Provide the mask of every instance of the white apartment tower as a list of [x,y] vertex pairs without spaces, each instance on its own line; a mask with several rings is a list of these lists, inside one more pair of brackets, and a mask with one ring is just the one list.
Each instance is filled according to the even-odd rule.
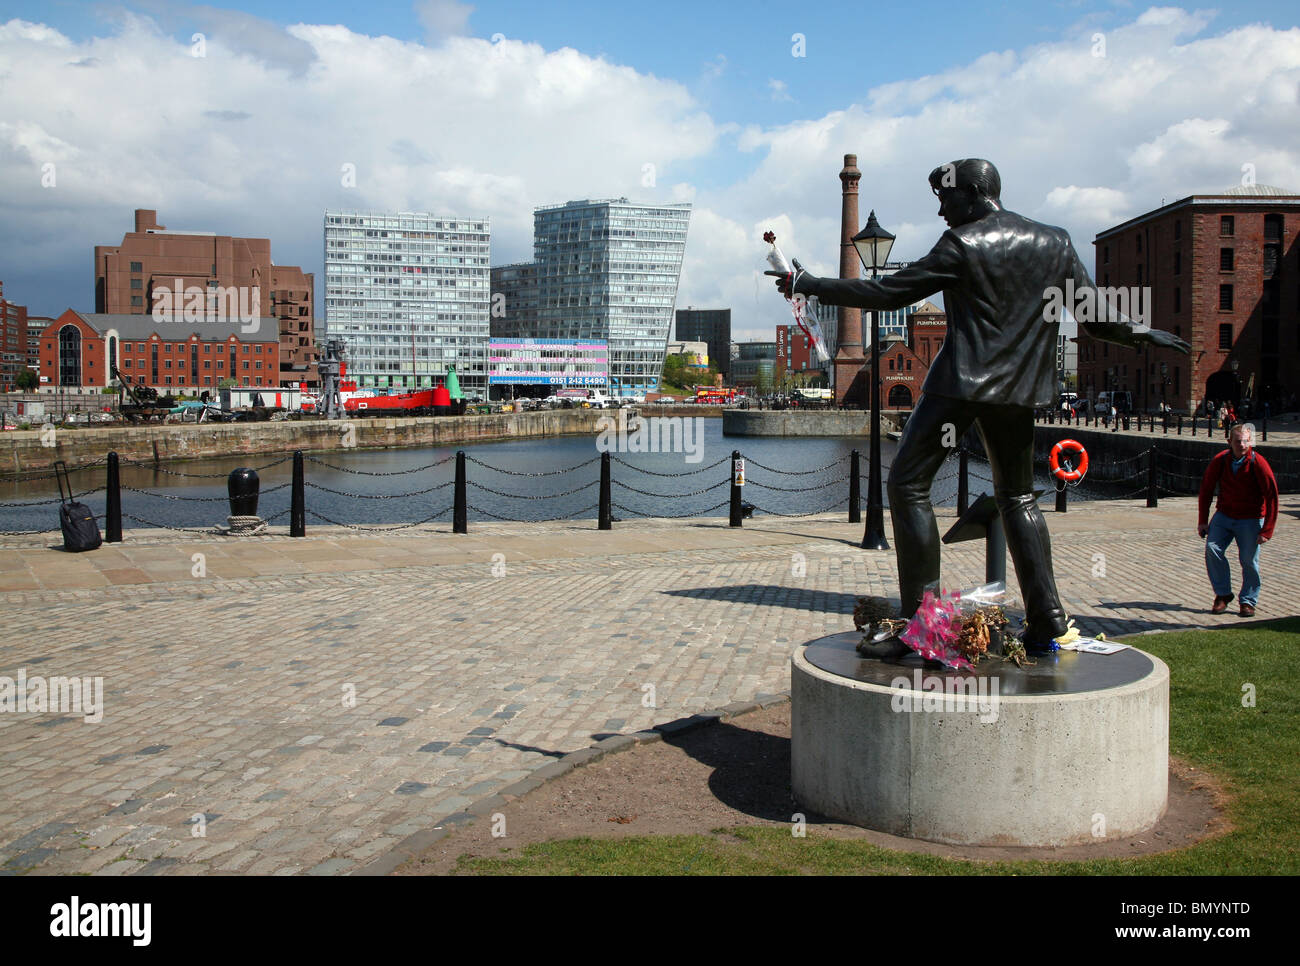
[[489,220],[485,218],[459,218],[428,213],[327,210],[324,217],[325,309],[326,338],[345,340],[348,377],[369,388],[429,388],[445,380],[449,365],[454,365],[462,388],[469,394],[487,395],[487,355],[490,311]]

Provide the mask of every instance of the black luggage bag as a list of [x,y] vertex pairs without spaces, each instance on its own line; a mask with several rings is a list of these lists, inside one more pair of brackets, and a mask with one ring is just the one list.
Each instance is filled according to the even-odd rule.
[[[79,552],[92,550],[101,546],[102,540],[98,525],[90,508],[84,504],[72,500],[73,492],[65,463],[58,460],[55,464],[55,474],[59,486],[61,502],[59,512],[65,552]],[[64,486],[68,495],[64,496]]]

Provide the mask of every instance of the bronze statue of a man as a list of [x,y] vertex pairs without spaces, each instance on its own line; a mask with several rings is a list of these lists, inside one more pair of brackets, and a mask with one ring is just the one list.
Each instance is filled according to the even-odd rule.
[[930,498],[933,479],[949,451],[945,446],[975,423],[991,465],[995,495],[1026,608],[1026,646],[1045,646],[1068,630],[1052,569],[1049,533],[1033,494],[1033,408],[1056,403],[1056,347],[1063,303],[1091,337],[1130,347],[1147,344],[1189,352],[1189,344],[1174,335],[1137,324],[1113,308],[1097,290],[1065,230],[1036,222],[1002,208],[999,173],[989,161],[967,158],[937,167],[928,179],[940,202],[939,214],[950,227],[926,256],[896,273],[876,280],[843,280],[811,276],[795,261],[792,273],[774,274],[782,294],[816,295],[823,303],[879,310],[901,308],[942,290],[948,321],[947,338],[933,362],[890,469],[888,491],[898,566],[903,617],[912,616],[926,591],[939,589],[939,534]]

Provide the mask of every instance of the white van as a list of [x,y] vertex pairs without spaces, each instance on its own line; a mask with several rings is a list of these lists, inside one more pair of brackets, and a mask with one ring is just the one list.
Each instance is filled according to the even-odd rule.
[[1112,404],[1119,415],[1133,412],[1131,392],[1127,391],[1098,392],[1096,403],[1096,413],[1103,415],[1108,414]]

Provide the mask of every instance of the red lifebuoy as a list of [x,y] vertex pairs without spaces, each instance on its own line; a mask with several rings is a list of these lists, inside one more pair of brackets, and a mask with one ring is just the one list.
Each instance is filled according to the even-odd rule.
[[[1049,465],[1051,472],[1057,479],[1067,482],[1076,482],[1082,479],[1088,468],[1088,456],[1085,448],[1076,441],[1067,439],[1059,441],[1052,449],[1049,456]],[[1079,454],[1079,460],[1077,468],[1071,469],[1063,469],[1060,464],[1061,453],[1067,448],[1077,450]]]

